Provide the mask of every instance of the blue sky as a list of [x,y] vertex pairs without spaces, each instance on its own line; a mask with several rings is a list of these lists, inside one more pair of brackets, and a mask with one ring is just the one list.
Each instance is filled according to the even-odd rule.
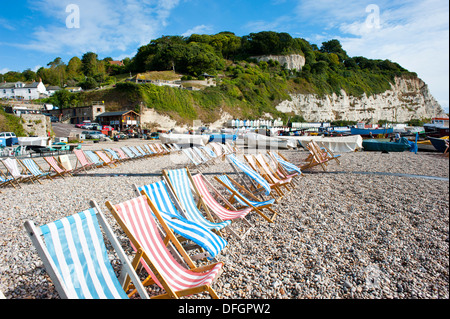
[[[252,32],[267,31],[288,32],[294,37],[301,37],[320,46],[322,42],[335,38],[340,40],[344,48],[350,56],[363,56],[376,59],[389,59],[418,74],[428,85],[432,94],[448,113],[449,105],[449,5],[447,0],[368,0],[338,0],[229,0],[225,1],[207,0],[18,0],[14,1],[2,1],[0,16],[0,73],[30,69],[35,70],[60,56],[66,64],[72,56],[80,56],[89,51],[96,52],[100,58],[111,57],[118,59],[134,56],[140,46],[163,35],[214,34],[223,31],[230,31],[241,37]],[[75,21],[76,11],[66,10],[68,5],[76,5],[79,9],[79,27],[67,28]]]

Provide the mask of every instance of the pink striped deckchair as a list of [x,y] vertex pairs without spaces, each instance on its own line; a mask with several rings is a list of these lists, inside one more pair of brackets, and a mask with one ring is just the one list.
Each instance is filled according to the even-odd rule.
[[[219,298],[211,286],[214,280],[219,274],[223,266],[221,262],[199,267],[195,266],[193,262],[162,218],[156,206],[147,196],[143,195],[113,206],[108,200],[106,205],[130,240],[132,247],[136,250],[136,255],[132,263],[136,269],[140,261],[150,276],[144,281],[144,285],[156,284],[166,292],[152,298],[177,298],[203,292],[208,292],[212,298]],[[176,260],[169,250],[170,244],[174,246],[190,268],[186,268]],[[162,238],[158,229],[155,217],[164,230],[166,238]]]
[[[77,159],[77,162],[75,167],[74,172],[76,172],[82,169],[86,172],[87,169],[90,169],[95,167],[94,163],[90,162],[87,158],[82,150],[78,150],[74,149],[73,151]],[[78,164],[80,164],[80,167],[78,167]]]
[[113,149],[118,155],[122,161],[125,161],[130,159],[123,151],[122,149],[118,148],[113,148]]
[[64,175],[70,175],[68,176],[72,177],[71,171],[64,169],[57,161],[53,156],[49,156],[51,157],[44,157],[44,160],[48,163],[50,167],[49,171],[53,170],[56,174],[53,176],[59,176],[63,178],[64,180]]
[[[212,213],[219,218],[220,222],[228,220],[234,221],[240,220],[248,226],[247,230],[242,236],[238,236],[233,230],[235,236],[241,239],[243,239],[248,232],[253,227],[250,223],[245,217],[253,210],[250,206],[239,210],[236,210],[232,204],[216,190],[212,184],[204,178],[204,177],[201,173],[192,176],[188,170],[188,175],[192,180],[192,184],[194,185],[194,189],[201,200],[207,207],[204,208],[207,209]],[[210,189],[215,193],[217,197],[223,201],[229,208],[225,207],[216,200],[211,193]]]
[[117,166],[111,159],[107,154],[102,151],[95,151],[95,152],[104,163],[104,165],[106,165],[111,168],[110,164],[111,165],[114,165],[115,167]]
[[160,156],[164,154],[157,148],[155,144],[148,144],[148,146],[152,152],[153,151],[156,155],[156,156]]

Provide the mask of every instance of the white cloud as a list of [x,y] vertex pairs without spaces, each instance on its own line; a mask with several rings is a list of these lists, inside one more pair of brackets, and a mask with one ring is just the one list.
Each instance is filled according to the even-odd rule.
[[136,47],[146,44],[152,39],[158,36],[159,31],[166,25],[171,12],[178,4],[180,0],[95,0],[81,0],[75,1],[80,10],[80,28],[66,28],[66,20],[70,13],[65,12],[67,5],[73,3],[73,0],[38,0],[34,5],[36,10],[47,16],[51,23],[36,28],[32,35],[34,39],[32,42],[18,46],[49,53],[56,53],[67,52],[71,54],[79,54],[91,51],[101,54],[106,54],[119,51],[128,51],[131,46]]
[[339,2],[328,0],[304,0],[297,7],[297,16],[309,19],[316,16],[315,25],[322,23],[326,24],[325,33],[315,35],[316,39],[328,39],[337,38],[350,56],[363,56],[376,59],[388,59],[398,63],[407,69],[414,72],[427,83],[433,96],[438,100],[443,108],[448,112],[449,88],[449,21],[448,13],[449,7],[447,0],[402,0],[389,2],[382,0],[376,2],[380,13],[379,20],[379,29],[366,21],[371,12],[366,12],[366,8],[372,2],[351,0]]
[[9,68],[3,68],[1,69],[0,70],[0,74],[4,74],[12,70],[8,69]]
[[195,26],[195,27],[188,30],[184,33],[182,35],[183,37],[187,37],[193,34],[205,34],[212,31],[212,27],[211,26],[201,25],[197,25],[199,26]]

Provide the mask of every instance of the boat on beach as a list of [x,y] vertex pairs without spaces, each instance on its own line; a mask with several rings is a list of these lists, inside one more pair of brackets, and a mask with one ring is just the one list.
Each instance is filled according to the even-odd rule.
[[447,136],[443,138],[428,137],[431,143],[436,150],[441,153],[444,153],[447,147],[446,140],[448,143],[448,136]]
[[362,144],[365,151],[369,151],[392,152],[402,152],[411,150],[412,144],[406,138],[402,137],[399,141],[393,142],[388,141],[383,139],[379,140],[380,139],[369,139],[363,140]]

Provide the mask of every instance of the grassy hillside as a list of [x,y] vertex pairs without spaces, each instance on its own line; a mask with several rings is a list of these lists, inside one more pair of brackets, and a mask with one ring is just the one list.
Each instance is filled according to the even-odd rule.
[[21,119],[11,114],[5,113],[3,109],[4,108],[0,106],[0,132],[13,132],[19,137],[21,137],[28,136],[23,128],[21,121]]

